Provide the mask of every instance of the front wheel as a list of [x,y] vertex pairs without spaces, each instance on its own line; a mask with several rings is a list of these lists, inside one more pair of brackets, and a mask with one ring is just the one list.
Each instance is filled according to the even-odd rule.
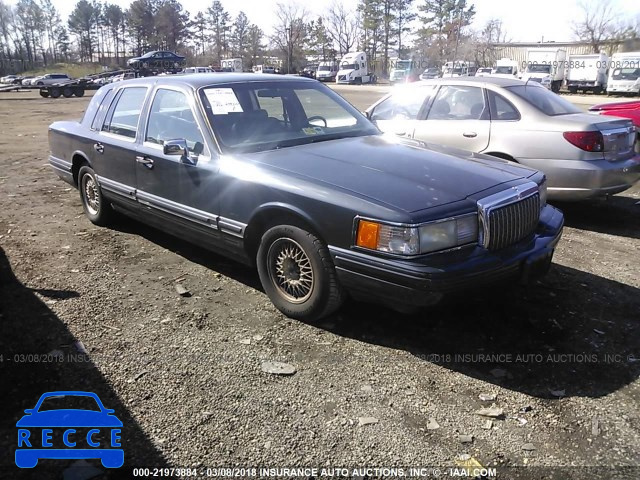
[[86,215],[92,223],[101,226],[105,226],[109,224],[112,217],[113,211],[110,205],[104,198],[93,169],[86,165],[81,167],[78,176],[78,182],[81,199],[84,211]]
[[340,307],[345,297],[338,281],[336,273],[327,248],[323,242],[311,233],[298,227],[290,225],[280,225],[270,229],[263,235],[257,255],[257,266],[262,286],[274,305],[287,316],[305,321],[316,321],[332,313]]

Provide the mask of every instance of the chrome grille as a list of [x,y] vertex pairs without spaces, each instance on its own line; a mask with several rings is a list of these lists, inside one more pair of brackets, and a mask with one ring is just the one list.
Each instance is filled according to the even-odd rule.
[[532,182],[478,201],[481,228],[480,233],[480,244],[489,250],[497,250],[513,244],[525,238],[533,233],[539,221],[540,211],[540,198],[537,185]]

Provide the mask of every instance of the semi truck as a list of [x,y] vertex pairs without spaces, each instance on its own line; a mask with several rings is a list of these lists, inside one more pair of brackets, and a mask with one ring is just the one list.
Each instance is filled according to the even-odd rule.
[[566,85],[570,93],[576,93],[579,89],[584,93],[591,91],[598,94],[606,90],[607,80],[608,56],[602,52],[598,54],[570,55],[567,62],[568,69]]
[[367,56],[365,52],[351,52],[344,55],[339,65],[339,69],[336,76],[336,84],[354,84],[375,83],[376,77],[368,69]]
[[521,78],[525,81],[534,81],[540,83],[545,87],[556,93],[559,92],[565,77],[566,59],[567,57],[566,50],[559,48],[536,48],[527,50],[527,58],[524,67],[524,72]]
[[617,53],[612,55],[609,65],[609,76],[607,86],[607,95],[615,94],[640,95],[640,52],[635,52]]
[[391,86],[395,83],[404,83],[417,81],[419,79],[421,71],[418,62],[410,59],[397,59],[392,61],[389,79]]

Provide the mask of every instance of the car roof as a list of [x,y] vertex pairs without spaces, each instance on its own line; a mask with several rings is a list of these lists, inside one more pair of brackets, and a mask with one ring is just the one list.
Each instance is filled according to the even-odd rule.
[[201,87],[213,85],[232,83],[263,82],[283,82],[292,81],[299,82],[318,83],[315,80],[297,76],[285,76],[269,74],[219,72],[215,73],[206,73],[195,76],[191,75],[183,75],[179,74],[154,77],[143,77],[125,81],[127,85],[176,85],[189,86],[196,89]]
[[464,77],[444,77],[436,79],[423,80],[415,83],[424,84],[440,84],[444,83],[452,85],[470,85],[474,84],[493,85],[503,87],[522,85],[526,85],[526,82],[513,78],[515,79],[488,76],[484,77],[478,77],[466,76]]

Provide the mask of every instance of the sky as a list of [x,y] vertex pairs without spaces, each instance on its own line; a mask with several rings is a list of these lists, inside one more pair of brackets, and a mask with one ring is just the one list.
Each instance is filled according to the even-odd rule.
[[[495,18],[502,19],[509,41],[540,41],[544,36],[544,41],[567,41],[575,39],[571,27],[573,21],[580,15],[579,0],[536,0],[532,1],[512,0],[467,0],[468,4],[474,3],[477,11],[473,27],[479,29],[490,19]],[[221,0],[224,7],[233,17],[241,10],[245,12],[251,21],[261,27],[268,36],[270,27],[276,23],[275,6],[278,1],[296,1],[294,0]],[[621,19],[634,19],[640,17],[640,0],[585,0],[591,3],[609,1],[613,4]],[[298,0],[300,4],[305,4],[312,18],[322,14],[334,0]],[[211,3],[207,0],[181,0],[182,6],[192,14],[205,9]],[[75,0],[53,0],[54,4],[65,18],[75,6]],[[125,8],[130,5],[131,0],[108,0]],[[355,8],[358,0],[338,0],[345,4],[345,6]],[[15,4],[18,0],[5,0],[6,3]],[[414,0],[414,5],[418,5],[424,0]]]

